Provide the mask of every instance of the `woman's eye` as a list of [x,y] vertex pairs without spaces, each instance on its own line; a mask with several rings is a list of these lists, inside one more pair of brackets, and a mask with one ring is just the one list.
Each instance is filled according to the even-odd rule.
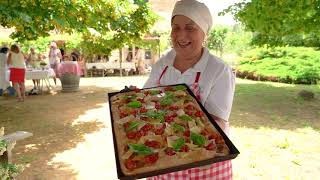
[[189,31],[193,31],[195,29],[192,27],[186,27],[186,30]]

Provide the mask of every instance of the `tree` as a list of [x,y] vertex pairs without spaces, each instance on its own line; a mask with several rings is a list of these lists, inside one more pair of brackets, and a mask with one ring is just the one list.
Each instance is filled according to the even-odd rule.
[[22,42],[26,40],[34,40],[40,37],[48,36],[50,32],[69,33],[80,32],[83,36],[83,43],[87,43],[87,51],[90,52],[90,47],[95,47],[95,45],[103,45],[104,51],[108,52],[112,49],[120,48],[125,44],[136,40],[142,37],[142,35],[148,31],[155,21],[156,17],[150,9],[148,4],[143,0],[42,0],[26,0],[8,1],[0,1],[0,25],[7,28],[14,27],[15,31],[11,36],[12,38]]
[[249,2],[244,1],[231,6],[219,15],[230,12],[234,15],[235,19],[241,22],[246,28],[248,30],[255,33],[255,38],[254,43],[260,45],[264,44],[275,45],[284,45],[283,37],[294,35],[300,35],[319,34],[320,30],[320,0],[253,0]]
[[225,44],[225,40],[228,32],[228,29],[224,27],[217,27],[213,29],[209,32],[209,34],[207,40],[207,44],[208,48],[214,50],[218,53],[219,51],[220,57],[222,57],[224,49]]

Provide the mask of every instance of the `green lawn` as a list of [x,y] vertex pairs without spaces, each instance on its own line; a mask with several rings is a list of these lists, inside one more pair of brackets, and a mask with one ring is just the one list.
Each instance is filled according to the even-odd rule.
[[[231,138],[239,150],[241,154],[233,161],[234,179],[313,179],[320,176],[320,90],[319,86],[312,86],[292,85],[276,83],[256,82],[237,79],[237,83],[233,109],[230,119],[231,127]],[[302,89],[306,89],[311,90],[316,93],[316,99],[309,101],[305,101],[297,97],[297,93]]]

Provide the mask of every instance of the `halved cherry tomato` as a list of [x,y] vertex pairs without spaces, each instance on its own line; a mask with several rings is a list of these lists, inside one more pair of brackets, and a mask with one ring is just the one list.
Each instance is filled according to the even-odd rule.
[[201,111],[197,111],[195,114],[196,117],[200,117],[204,116],[204,113]]
[[141,137],[146,135],[146,132],[140,129],[136,134],[136,139],[140,139]]
[[123,127],[126,129],[128,129],[130,125],[130,122],[127,122],[123,124]]
[[163,134],[166,127],[166,126],[164,123],[163,126],[160,128],[159,129],[155,129],[154,133],[157,135],[162,135]]
[[170,116],[175,117],[179,116],[176,114],[178,113],[174,113]]
[[194,106],[190,104],[189,104],[184,108],[188,110],[193,110],[194,108]]
[[185,145],[180,148],[180,152],[188,152],[189,151],[189,147],[186,145]]
[[214,150],[215,146],[213,143],[214,142],[212,142],[208,144],[205,148],[208,150]]
[[137,110],[133,110],[129,112],[131,113],[130,114],[134,115],[135,117],[138,111]]
[[184,136],[189,137],[190,137],[190,130],[186,130],[184,133]]
[[160,103],[156,102],[155,105],[156,110],[157,109],[161,109],[161,107]]
[[158,141],[152,140],[151,141],[147,140],[144,144],[149,147],[156,148],[160,148],[160,143]]
[[165,116],[165,122],[169,123],[169,124],[174,121],[174,117],[172,116]]
[[128,114],[124,112],[120,112],[120,118],[124,118],[124,117],[128,116]]
[[145,107],[141,107],[140,109],[140,113],[146,113],[148,111]]
[[137,168],[137,161],[131,159],[127,159],[126,161],[125,159],[125,165],[128,170],[132,170],[136,168]]
[[155,154],[148,155],[144,157],[144,162],[148,164],[152,164],[156,162],[157,161],[159,157],[158,153],[153,153]]
[[191,111],[187,111],[186,114],[190,116],[193,116],[193,113]]
[[148,124],[144,125],[141,129],[142,131],[147,132],[150,130],[153,130],[154,128],[155,127],[151,124]]
[[165,149],[165,153],[170,156],[172,156],[176,154],[176,153],[173,148],[169,147]]
[[169,106],[169,110],[173,111],[174,110],[178,110],[180,108],[177,106],[171,105],[173,106]]
[[137,133],[133,131],[129,131],[128,133],[127,131],[126,137],[127,135],[128,139],[135,139],[136,137],[136,135]]

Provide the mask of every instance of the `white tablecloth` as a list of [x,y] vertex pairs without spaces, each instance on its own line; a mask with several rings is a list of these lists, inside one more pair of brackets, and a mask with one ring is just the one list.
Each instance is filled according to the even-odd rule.
[[[91,69],[93,66],[97,69],[120,69],[120,63],[115,63],[108,62],[104,63],[86,63],[86,67],[87,69]],[[135,69],[135,63],[129,62],[123,62],[122,65],[122,69],[126,69],[130,70],[131,69]]]
[[49,68],[50,69],[38,70],[26,70],[25,78],[26,80],[39,79],[47,79],[51,77],[54,77],[55,75],[55,73],[53,69]]

